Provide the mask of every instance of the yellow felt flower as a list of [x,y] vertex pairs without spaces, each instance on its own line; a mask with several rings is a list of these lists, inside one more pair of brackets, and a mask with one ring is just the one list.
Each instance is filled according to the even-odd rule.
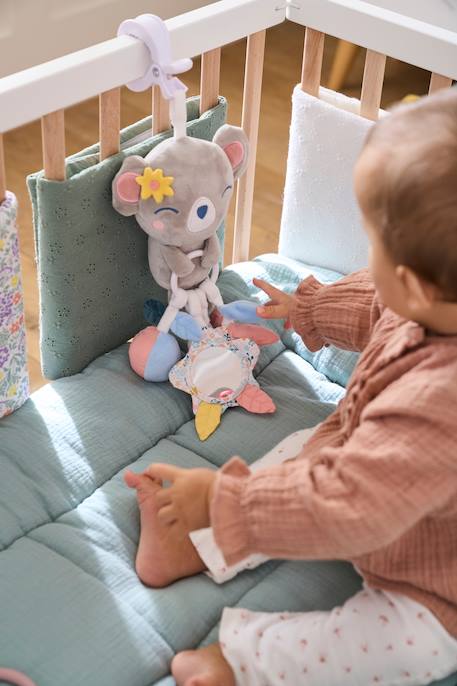
[[10,282],[13,287],[16,287],[18,284],[18,280],[19,282],[18,275],[17,277],[16,275],[11,278]]
[[10,399],[11,398],[16,395],[17,391],[17,389],[16,385],[14,385],[10,387],[7,393],[7,395]]
[[149,167],[145,167],[143,175],[136,177],[136,181],[141,187],[141,199],[144,200],[148,199],[152,196],[156,203],[161,203],[165,195],[166,196],[174,196],[174,191],[171,187],[175,177],[168,176],[164,177],[162,169],[153,169]]
[[0,251],[2,251],[5,245],[5,241],[4,240],[0,240]]

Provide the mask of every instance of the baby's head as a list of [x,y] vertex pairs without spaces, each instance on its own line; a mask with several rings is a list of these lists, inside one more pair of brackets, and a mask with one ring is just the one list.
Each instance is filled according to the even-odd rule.
[[[444,333],[453,333],[457,319],[457,89],[448,89],[433,96],[424,98],[412,104],[398,106],[371,129],[355,169],[355,190],[371,245],[370,266],[376,286],[384,303],[403,317],[414,320]],[[449,320],[442,322],[443,316]]]

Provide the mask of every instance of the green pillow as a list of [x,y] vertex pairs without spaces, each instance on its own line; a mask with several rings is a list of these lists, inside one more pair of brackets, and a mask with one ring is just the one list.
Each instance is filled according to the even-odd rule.
[[[60,182],[45,179],[43,171],[29,176],[28,182],[33,208],[40,297],[40,342],[43,373],[49,380],[78,373],[94,359],[128,340],[146,325],[143,316],[143,302],[150,298],[165,300],[167,295],[154,281],[149,269],[147,255],[147,235],[138,226],[134,217],[123,217],[112,208],[111,182],[126,156],[133,154],[144,156],[156,145],[171,135],[170,131],[151,137],[151,116],[121,131],[121,152],[101,162],[98,157],[99,144],[92,146],[67,159],[67,180]],[[226,119],[226,101],[222,97],[215,108],[199,116],[199,98],[190,98],[187,105],[188,135],[210,140]],[[223,225],[218,235],[223,245]]]

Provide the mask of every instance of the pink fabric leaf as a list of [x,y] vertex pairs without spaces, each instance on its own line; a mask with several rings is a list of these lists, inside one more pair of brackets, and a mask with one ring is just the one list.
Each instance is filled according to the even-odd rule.
[[248,383],[236,400],[238,404],[249,412],[260,414],[268,413],[272,413],[276,410],[276,406],[270,396],[258,387]]
[[262,346],[265,345],[269,345],[278,342],[279,338],[275,332],[267,328],[253,324],[246,324],[232,323],[227,327],[232,338],[242,338],[249,339]]

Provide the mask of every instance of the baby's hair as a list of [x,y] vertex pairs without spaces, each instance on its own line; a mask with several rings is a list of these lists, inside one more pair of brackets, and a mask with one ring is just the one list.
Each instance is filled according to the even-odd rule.
[[394,107],[389,115],[382,117],[370,131],[365,144],[380,154],[380,171],[368,193],[367,210],[373,217],[388,252],[396,264],[408,266],[428,282],[438,287],[443,300],[457,301],[457,88],[450,88],[431,96],[422,98],[413,104],[404,104]]

